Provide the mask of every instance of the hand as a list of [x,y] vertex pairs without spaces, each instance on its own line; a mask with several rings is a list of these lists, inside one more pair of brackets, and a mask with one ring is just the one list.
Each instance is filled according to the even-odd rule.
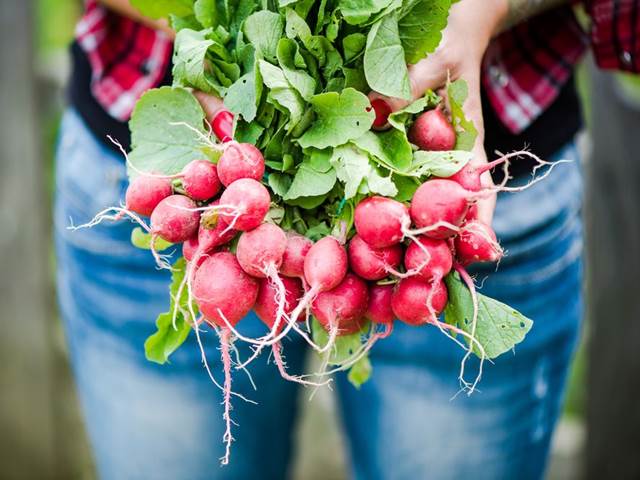
[[209,123],[212,123],[213,119],[220,111],[225,109],[224,105],[222,100],[214,95],[205,93],[194,89],[193,94],[199,102],[203,109],[205,113],[206,118]]
[[[414,100],[421,97],[427,89],[436,90],[446,84],[448,77],[453,81],[461,77],[468,83],[469,95],[464,106],[466,116],[475,124],[478,134],[473,150],[474,156],[471,161],[475,164],[487,163],[487,158],[484,148],[484,125],[482,113],[480,93],[480,75],[482,59],[485,51],[492,37],[497,33],[508,12],[507,0],[461,0],[452,6],[449,14],[448,23],[439,46],[436,51],[423,60],[409,67],[409,76]],[[482,200],[478,204],[479,218],[487,224],[491,223],[496,199],[494,195],[489,198]],[[371,98],[384,98],[394,111],[410,103],[405,100],[390,98],[374,93]],[[486,172],[482,179],[484,185],[491,186],[492,182],[490,174]]]

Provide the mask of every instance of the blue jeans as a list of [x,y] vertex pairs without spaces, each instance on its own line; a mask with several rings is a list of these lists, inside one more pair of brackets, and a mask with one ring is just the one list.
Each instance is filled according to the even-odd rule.
[[[167,365],[159,366],[144,360],[143,340],[154,331],[154,316],[168,308],[168,274],[155,268],[150,254],[129,246],[130,223],[121,222],[73,232],[66,229],[70,222],[84,223],[105,206],[119,204],[127,181],[122,159],[95,139],[75,112],[69,110],[64,117],[58,150],[55,220],[58,294],[78,390],[100,477],[104,479],[285,479],[292,448],[292,429],[296,416],[297,385],[281,380],[274,365],[266,363],[267,355],[252,364],[252,374],[259,390],[254,391],[243,372],[235,372],[233,390],[257,401],[258,406],[234,399],[235,439],[230,466],[218,467],[223,429],[221,395],[204,372],[193,334]],[[398,323],[392,336],[376,345],[371,355],[374,368],[372,379],[357,392],[341,375],[337,380],[342,419],[349,446],[353,478],[370,480],[381,479],[536,479],[543,476],[551,435],[561,408],[567,371],[576,341],[582,310],[581,285],[582,271],[581,180],[576,149],[572,143],[557,154],[575,161],[558,167],[548,179],[522,193],[501,195],[496,212],[495,229],[508,253],[497,272],[479,269],[474,272],[483,280],[482,292],[514,306],[536,322],[524,343],[486,367],[479,391],[470,397],[461,394],[452,400],[459,388],[457,374],[463,351],[433,327],[414,328]],[[306,346],[294,337],[284,344],[288,365],[294,374],[301,370]],[[214,372],[221,372],[214,334],[203,335]],[[246,334],[258,335],[265,330],[252,314],[241,323]],[[243,357],[248,349],[238,344]]]

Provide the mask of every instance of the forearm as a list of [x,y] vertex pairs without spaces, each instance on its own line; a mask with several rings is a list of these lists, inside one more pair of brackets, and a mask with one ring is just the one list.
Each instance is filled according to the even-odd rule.
[[100,0],[98,1],[106,7],[122,16],[129,18],[137,22],[163,32],[173,37],[175,34],[165,19],[154,20],[144,16],[135,8],[131,5],[130,0]]
[[571,0],[505,0],[507,4],[506,14],[500,25],[500,30],[503,31],[508,29],[519,23],[553,8],[563,5],[571,4]]

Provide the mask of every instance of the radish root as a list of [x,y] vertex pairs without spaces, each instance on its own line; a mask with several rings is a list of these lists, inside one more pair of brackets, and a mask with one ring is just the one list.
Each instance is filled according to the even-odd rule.
[[230,347],[232,340],[232,334],[230,330],[222,328],[219,335],[220,341],[221,358],[223,366],[224,374],[223,402],[224,408],[223,417],[226,427],[223,437],[223,441],[225,445],[225,453],[221,460],[221,465],[227,465],[229,462],[231,445],[233,438],[231,430],[231,426],[233,422],[230,415],[231,407],[231,364]]

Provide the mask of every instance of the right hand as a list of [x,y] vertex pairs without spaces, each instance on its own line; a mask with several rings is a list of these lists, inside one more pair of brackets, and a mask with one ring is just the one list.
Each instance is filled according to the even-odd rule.
[[[487,163],[487,156],[484,150],[484,125],[481,106],[480,85],[480,76],[482,59],[492,37],[498,33],[508,9],[507,0],[462,0],[451,6],[447,26],[443,32],[442,39],[438,48],[426,58],[408,67],[413,99],[419,98],[429,89],[436,91],[446,85],[448,78],[452,81],[462,78],[468,83],[469,95],[464,106],[465,115],[473,122],[478,132],[473,151],[475,157],[471,160],[475,164]],[[496,198],[493,196],[478,202],[479,218],[487,224],[491,223]],[[391,107],[395,111],[407,105],[410,101],[394,98],[385,97],[374,92],[369,97],[374,98],[383,98]],[[485,186],[492,186],[491,176],[487,171],[482,179]]]

